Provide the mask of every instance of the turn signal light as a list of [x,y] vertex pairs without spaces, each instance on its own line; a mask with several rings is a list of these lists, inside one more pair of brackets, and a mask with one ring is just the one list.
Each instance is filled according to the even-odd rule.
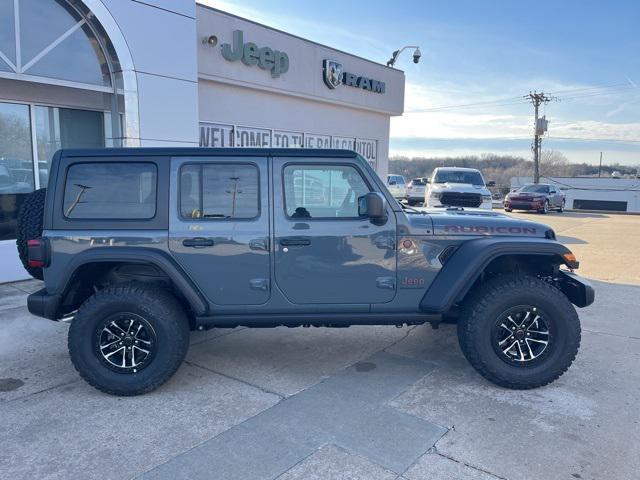
[[579,267],[579,263],[574,253],[570,252],[563,254],[562,256],[568,266],[572,269],[576,269]]

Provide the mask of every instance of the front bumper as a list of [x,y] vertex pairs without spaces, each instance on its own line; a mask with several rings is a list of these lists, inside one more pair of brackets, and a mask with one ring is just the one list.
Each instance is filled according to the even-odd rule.
[[61,299],[61,295],[49,294],[46,289],[41,289],[29,295],[27,301],[28,311],[33,315],[53,320],[58,320],[58,312]]
[[538,210],[542,209],[544,205],[543,202],[533,201],[529,202],[523,201],[504,201],[504,208],[515,210]]
[[558,278],[561,290],[574,305],[581,308],[592,304],[595,299],[595,291],[592,285],[586,280],[574,273],[564,270],[559,270],[559,278]]
[[[439,200],[432,197],[427,197],[426,202],[425,202],[427,207],[442,207],[444,206]],[[492,201],[484,201],[477,207],[462,207],[465,208],[477,208],[487,210],[493,210],[493,205]]]

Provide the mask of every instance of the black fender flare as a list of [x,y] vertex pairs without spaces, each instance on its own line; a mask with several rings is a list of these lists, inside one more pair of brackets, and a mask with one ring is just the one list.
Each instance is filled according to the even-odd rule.
[[[199,290],[186,273],[168,253],[156,249],[144,247],[110,247],[106,246],[85,251],[75,255],[67,265],[60,285],[66,289],[78,269],[86,264],[100,262],[124,262],[132,264],[152,264],[164,273],[188,302],[194,313],[198,316],[206,315],[209,309],[208,304]],[[64,292],[55,292],[62,296]]]
[[[555,241],[541,238],[518,238],[490,237],[471,240],[462,243],[447,260],[425,293],[420,303],[420,310],[426,313],[435,314],[443,314],[450,310],[453,305],[464,297],[477,279],[490,262],[502,256],[509,255],[537,255],[551,257],[557,257],[558,263],[566,263],[563,255],[571,252],[567,247]],[[575,269],[575,264],[569,266]]]

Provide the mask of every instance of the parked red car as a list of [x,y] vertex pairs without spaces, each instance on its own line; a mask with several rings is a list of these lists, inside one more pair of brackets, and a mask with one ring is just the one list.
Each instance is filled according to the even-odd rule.
[[527,184],[514,191],[510,192],[506,197],[504,203],[504,208],[507,213],[513,210],[535,210],[541,213],[547,213],[550,209],[554,209],[561,213],[564,209],[566,200],[564,193],[559,190],[556,186],[548,184]]

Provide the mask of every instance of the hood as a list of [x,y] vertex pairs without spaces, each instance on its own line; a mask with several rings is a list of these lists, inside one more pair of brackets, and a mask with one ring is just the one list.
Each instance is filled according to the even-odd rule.
[[409,223],[416,234],[427,233],[427,229],[432,230],[435,235],[461,236],[508,236],[527,237],[554,238],[555,234],[549,226],[536,222],[514,218],[501,213],[476,209],[449,209],[433,208],[422,210],[427,215],[419,214],[408,214]]
[[451,183],[447,182],[445,183],[430,184],[430,190],[437,192],[443,192],[450,191],[462,193],[475,193],[487,195],[490,193],[485,186],[468,184],[460,183]]

